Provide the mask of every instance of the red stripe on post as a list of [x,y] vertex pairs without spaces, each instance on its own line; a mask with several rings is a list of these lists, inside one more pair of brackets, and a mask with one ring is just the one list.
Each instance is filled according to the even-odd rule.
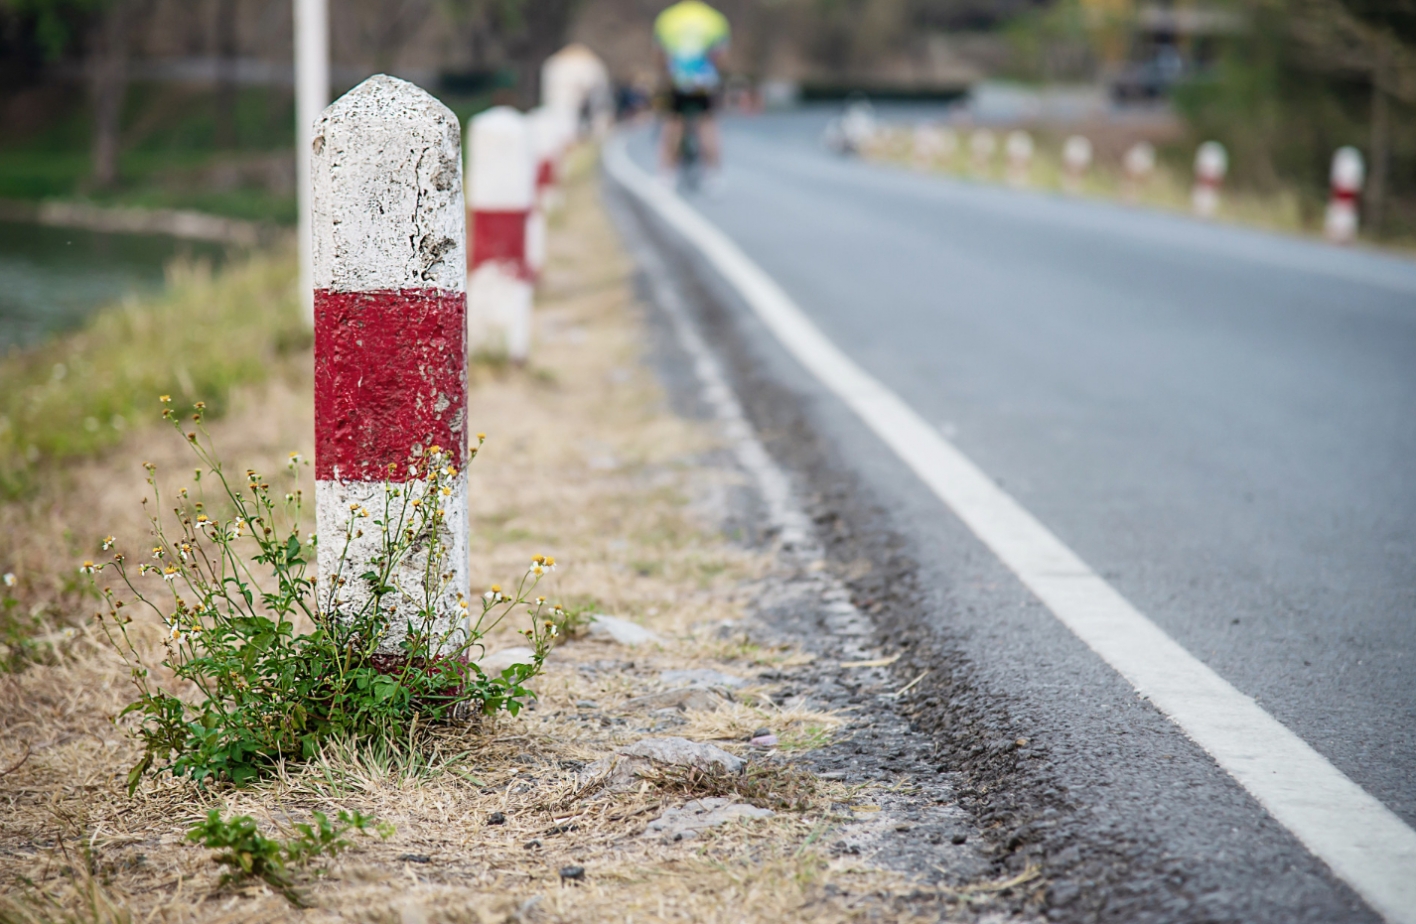
[[519,274],[526,274],[526,225],[529,212],[524,210],[508,211],[486,211],[478,210],[472,213],[472,244],[469,261],[472,268],[491,262],[507,261],[517,264]]
[[555,165],[552,159],[548,158],[540,161],[537,171],[536,182],[537,189],[543,188],[555,185]]
[[407,462],[415,445],[438,445],[449,451],[459,469],[465,462],[467,390],[464,293],[436,289],[409,289],[393,291],[347,292],[315,291],[315,358],[316,479],[352,481],[402,481],[408,478]]

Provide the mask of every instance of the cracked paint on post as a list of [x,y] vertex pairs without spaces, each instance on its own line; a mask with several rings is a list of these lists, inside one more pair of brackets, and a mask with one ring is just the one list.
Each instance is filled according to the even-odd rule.
[[[358,576],[370,570],[382,544],[381,528],[373,524],[390,508],[422,494],[421,481],[410,480],[409,459],[419,450],[436,444],[449,453],[458,471],[451,496],[441,499],[446,515],[440,534],[453,578],[432,603],[437,616],[432,630],[443,634],[462,619],[457,595],[470,599],[466,463],[467,453],[466,235],[461,172],[460,130],[456,117],[437,100],[410,83],[379,74],[365,81],[327,108],[315,127],[312,157],[315,312],[316,490],[320,602],[350,613],[369,601],[369,589]],[[426,603],[422,579],[430,550],[416,547],[392,576],[396,591],[383,601],[392,610],[381,653],[396,655],[408,623]],[[354,523],[350,507],[366,509],[370,516]],[[403,497],[389,498],[389,482],[402,487]]]

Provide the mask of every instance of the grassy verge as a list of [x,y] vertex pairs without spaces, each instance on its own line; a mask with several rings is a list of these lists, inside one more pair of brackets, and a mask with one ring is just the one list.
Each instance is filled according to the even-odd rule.
[[[11,676],[0,689],[0,854],[0,920],[311,921],[797,921],[912,920],[901,899],[915,887],[848,855],[832,859],[829,833],[853,804],[871,808],[872,793],[791,769],[790,756],[830,740],[842,717],[773,703],[769,670],[804,655],[723,642],[718,629],[741,616],[744,588],[771,567],[765,556],[728,543],[702,514],[722,473],[704,460],[718,446],[714,429],[673,416],[643,356],[644,336],[627,265],[595,200],[595,185],[582,177],[552,228],[552,260],[538,297],[536,350],[530,370],[489,363],[474,364],[470,421],[489,438],[470,469],[473,590],[485,588],[539,553],[554,553],[559,565],[538,591],[559,602],[636,621],[659,638],[633,649],[587,636],[569,638],[552,652],[532,711],[424,733],[417,746],[329,747],[317,758],[243,790],[150,779],[129,799],[124,779],[140,748],[113,717],[132,696],[121,663],[73,608],[69,632],[52,636],[52,655]],[[178,484],[191,465],[181,440],[143,430],[72,467],[58,487],[43,487],[45,516],[32,520],[35,574],[63,575],[108,532],[135,549],[143,540],[141,462],[153,461],[164,484]],[[394,826],[389,838],[359,838],[301,886],[303,909],[265,879],[222,883],[228,868],[185,834],[213,811],[252,818],[271,857],[305,819],[356,812]],[[210,427],[229,468],[277,471],[290,451],[312,454],[310,363],[303,352],[263,382],[231,390],[227,415]],[[756,756],[743,777],[663,772],[621,792],[586,785],[580,771],[614,750],[648,735],[677,735],[754,757],[745,740],[765,725],[783,740],[779,757]],[[662,689],[661,670],[714,667],[748,681],[716,710],[648,712],[632,700]],[[692,797],[722,796],[772,810],[776,814],[706,830],[696,839],[667,842],[645,830],[650,819]],[[228,330],[223,338],[227,352],[262,358],[270,335]],[[489,639],[491,651],[526,643],[510,627]],[[135,630],[135,641],[161,658],[161,632]],[[252,327],[260,310],[245,293]]]
[[[1023,184],[1023,188],[1103,199],[1175,212],[1191,213],[1192,172],[1161,157],[1150,177],[1139,183],[1129,182],[1118,159],[1098,158],[1076,186],[1068,186],[1061,156],[1063,135],[1037,134],[1035,153]],[[1291,234],[1321,236],[1325,201],[1290,190],[1267,194],[1232,188],[1224,189],[1216,219]],[[883,131],[867,155],[873,159],[980,182],[1000,184],[1010,182],[1002,149],[1007,132],[995,132],[999,151],[982,170],[974,165],[968,149],[968,132],[959,133],[959,148],[954,155],[932,157],[922,162],[913,153],[913,129],[890,128]],[[1416,249],[1416,241],[1386,238],[1374,244],[1408,253]]]
[[[219,415],[229,410],[245,390],[306,362],[310,337],[297,313],[294,262],[285,255],[256,255],[214,274],[204,263],[173,264],[165,293],[148,300],[133,300],[98,312],[84,328],[31,349],[0,357],[0,572],[12,574],[13,586],[0,586],[0,670],[51,651],[35,641],[71,628],[80,596],[71,563],[75,557],[95,557],[95,538],[104,534],[99,512],[115,514],[109,464],[135,465],[151,444],[158,395],[169,394],[190,403],[200,397]],[[121,494],[125,504],[141,489],[141,480]]]

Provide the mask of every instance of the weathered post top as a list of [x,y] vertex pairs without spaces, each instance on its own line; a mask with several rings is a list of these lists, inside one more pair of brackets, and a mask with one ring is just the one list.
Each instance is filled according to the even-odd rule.
[[461,292],[466,261],[459,121],[441,102],[413,84],[381,74],[367,79],[328,107],[316,126],[312,146],[314,253],[314,289],[354,291],[432,288]]

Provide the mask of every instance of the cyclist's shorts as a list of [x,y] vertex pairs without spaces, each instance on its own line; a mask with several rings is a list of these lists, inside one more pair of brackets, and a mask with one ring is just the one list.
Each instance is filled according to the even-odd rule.
[[699,115],[711,113],[715,107],[714,95],[705,91],[692,91],[672,90],[670,96],[670,110],[676,115],[684,116],[691,115]]

